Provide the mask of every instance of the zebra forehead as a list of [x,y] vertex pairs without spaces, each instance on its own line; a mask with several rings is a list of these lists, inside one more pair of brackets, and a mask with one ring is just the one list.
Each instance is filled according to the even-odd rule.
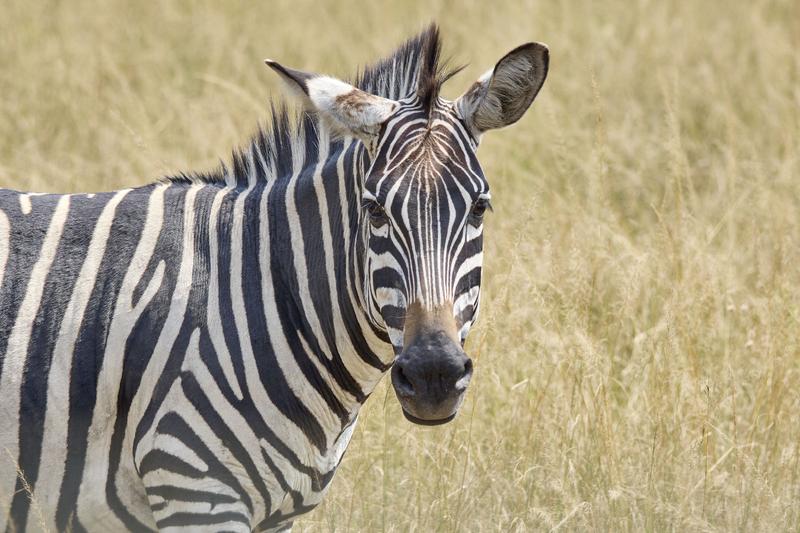
[[377,158],[384,157],[388,165],[401,164],[408,161],[443,163],[450,161],[476,161],[475,156],[477,145],[458,118],[451,112],[439,114],[431,119],[420,118],[413,115],[400,118],[397,123],[387,127]]
[[430,168],[425,165],[420,165],[415,168],[401,172],[388,174],[382,177],[380,181],[376,180],[374,186],[367,185],[366,190],[369,198],[373,198],[387,206],[401,206],[438,203],[444,208],[451,204],[455,207],[464,206],[472,199],[488,191],[488,185],[481,174],[467,175],[460,169],[455,170],[446,166],[439,168]]
[[478,176],[482,175],[476,156],[476,144],[454,113],[443,113],[429,121],[414,114],[401,117],[387,124],[372,164],[372,174],[386,174],[429,177],[437,171],[446,171],[468,173]]
[[488,192],[488,183],[478,162],[470,148],[449,145],[428,138],[384,161],[377,161],[371,173],[365,179],[365,189],[373,197],[387,203],[410,194],[422,198],[461,197],[478,195]]

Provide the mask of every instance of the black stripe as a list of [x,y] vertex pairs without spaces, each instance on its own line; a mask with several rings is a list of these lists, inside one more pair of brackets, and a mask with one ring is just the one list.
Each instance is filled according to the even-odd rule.
[[10,225],[9,250],[2,283],[0,287],[0,356],[0,375],[2,375],[8,340],[16,320],[19,308],[24,298],[33,268],[37,260],[59,197],[52,195],[30,198],[32,206],[31,212],[25,216],[20,209],[20,194],[16,192],[0,189],[0,208],[6,215]]
[[56,527],[60,532],[71,527],[74,532],[83,528],[74,516],[85,465],[89,431],[96,402],[97,380],[102,365],[110,323],[124,276],[140,238],[144,223],[144,213],[141,206],[146,204],[153,187],[146,187],[127,194],[118,205],[96,281],[80,326],[80,332],[74,349],[70,381],[65,470],[56,511]]
[[[21,389],[19,420],[24,422],[19,425],[19,455],[16,463],[23,473],[30,489],[34,490],[38,479],[43,442],[45,417],[47,409],[47,388],[52,356],[66,309],[71,298],[75,283],[86,256],[94,227],[105,205],[112,195],[108,194],[89,199],[79,196],[72,197],[61,237],[44,285],[41,302],[31,333]],[[18,519],[16,526],[21,530],[25,529],[30,501],[22,478],[18,477],[10,514]]]
[[174,514],[157,522],[158,528],[199,526],[219,524],[227,522],[241,522],[249,527],[250,523],[249,518],[241,513],[228,511],[214,514],[194,513],[182,512]]
[[267,509],[271,507],[271,497],[258,469],[244,446],[218,413],[194,376],[189,372],[181,372],[181,385],[185,395],[192,403],[214,433],[231,453],[235,459],[244,469],[257,491],[264,501]]
[[[166,451],[157,448],[149,451],[142,458],[138,466],[137,472],[141,478],[149,473],[157,470],[161,470],[175,473],[193,479],[202,479],[205,477],[212,477],[209,472],[203,471],[185,461],[180,457],[174,455]],[[160,431],[159,433],[165,433]]]
[[[331,231],[334,270],[332,278],[337,287],[337,304],[350,342],[358,356],[367,364],[380,371],[385,371],[387,367],[370,348],[365,338],[356,314],[364,311],[354,309],[348,293],[350,289],[347,278],[350,267],[350,255],[353,251],[350,247],[350,243],[344,241],[343,220],[344,216],[340,202],[340,181],[337,167],[343,146],[340,141],[331,146],[331,154],[322,171],[322,181],[328,201],[328,220]],[[352,163],[355,145],[351,144],[346,153],[343,167],[345,188],[344,197],[353,199],[348,207],[348,217],[350,222],[349,237],[351,242],[358,238],[359,232],[357,224],[359,203],[353,189],[356,178],[351,174],[353,170]],[[367,397],[356,382],[353,391],[358,402],[363,403]],[[352,277],[354,272],[349,272]]]
[[[168,221],[162,229],[148,269],[153,268],[161,261],[165,261],[165,273],[160,289],[153,297],[132,330],[127,340],[123,384],[120,393],[118,418],[127,417],[130,404],[138,390],[144,373],[149,363],[169,312],[180,269],[184,244],[183,228],[186,194],[189,189],[172,187],[166,191],[164,220]],[[136,450],[142,438],[152,426],[156,415],[166,396],[179,374],[193,330],[205,326],[210,264],[208,253],[208,221],[214,188],[209,187],[197,192],[193,201],[194,223],[192,244],[197,249],[190,251],[193,255],[190,290],[188,300],[179,331],[163,369],[156,383],[144,413],[138,422],[132,447]],[[121,445],[125,426],[123,425],[119,436]]]
[[[291,247],[290,235],[286,230],[289,226],[285,204],[286,184],[276,183],[269,196],[271,279],[275,290],[277,310],[281,321],[282,331],[298,364],[307,380],[322,394],[328,406],[335,414],[338,409],[328,401],[333,395],[300,343],[296,333],[299,328],[310,329],[303,314],[297,311],[300,302],[293,299],[300,297],[294,270],[294,252]],[[259,374],[267,392],[284,415],[293,420],[318,450],[323,453],[328,447],[323,429],[303,403],[289,387],[275,356],[259,359]],[[327,360],[318,350],[314,355],[323,363]],[[323,394],[323,388],[328,389],[327,394]],[[263,309],[257,314],[263,316]]]
[[169,485],[157,485],[145,488],[148,496],[157,496],[169,501],[197,502],[208,503],[213,507],[219,504],[231,504],[240,500],[230,495],[207,491],[190,489]]
[[249,494],[241,485],[236,477],[219,459],[208,447],[184,419],[174,412],[169,412],[159,422],[156,428],[158,433],[172,436],[179,440],[196,454],[208,467],[207,471],[198,474],[198,470],[189,464],[182,461],[178,467],[172,465],[171,456],[155,449],[147,454],[154,454],[146,466],[143,461],[140,467],[140,475],[144,476],[147,472],[157,469],[169,470],[189,477],[212,478],[217,480],[229,487],[238,494],[240,499],[251,513],[253,509],[253,504]]
[[[164,221],[153,254],[142,278],[150,280],[159,263],[163,260],[165,265],[163,278],[160,286],[138,319],[126,341],[124,353],[122,381],[116,401],[117,406],[115,422],[109,450],[109,467],[105,485],[106,499],[111,510],[128,528],[137,531],[149,530],[131,513],[119,498],[115,481],[122,462],[122,450],[131,403],[141,383],[142,378],[164,326],[171,304],[180,268],[180,261],[183,245],[183,219],[187,189],[182,187],[169,187],[164,193]],[[174,359],[181,357],[189,340],[191,328],[184,322],[169,358],[173,366],[180,367],[180,360],[176,364]],[[168,385],[164,385],[164,381],[169,380],[169,363],[159,382],[163,395]],[[149,403],[146,414],[156,409],[160,404],[157,398]],[[155,392],[157,396],[159,389],[158,385]]]
[[[318,318],[325,340],[331,351],[332,362],[329,368],[338,386],[356,398],[363,398],[363,394],[358,384],[348,371],[337,349],[333,317],[333,308],[330,298],[330,280],[337,281],[335,275],[308,275],[307,281],[314,311]],[[326,254],[322,231],[322,221],[319,203],[314,186],[302,187],[298,186],[295,190],[294,202],[303,208],[298,210],[300,227],[292,230],[302,232],[304,249],[297,253],[304,253],[309,272],[326,271]],[[336,172],[336,159],[329,160],[323,172],[323,182],[327,187],[326,193],[328,209],[338,210],[338,178],[324,175]],[[305,327],[303,334],[315,348],[314,352],[322,352],[317,338],[313,335],[310,327]],[[333,397],[331,403],[335,406],[342,423],[347,423],[348,414]],[[338,233],[335,226],[331,226],[331,232]],[[306,182],[312,184],[310,175]],[[341,228],[341,218],[337,224]],[[343,268],[338,271],[344,275]]]

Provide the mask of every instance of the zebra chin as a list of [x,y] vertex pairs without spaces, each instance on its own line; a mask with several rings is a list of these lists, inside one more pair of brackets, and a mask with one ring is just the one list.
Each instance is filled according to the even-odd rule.
[[456,415],[462,403],[472,375],[472,361],[462,350],[460,344],[455,342],[443,330],[427,332],[419,336],[401,352],[394,363],[391,374],[394,388],[405,417],[411,422],[422,425],[439,425],[451,421]]
[[412,415],[407,411],[403,407],[402,409],[403,414],[407,420],[413,423],[418,425],[431,426],[436,426],[445,424],[453,420],[457,416],[457,411],[450,415],[444,418],[433,420],[418,418]]

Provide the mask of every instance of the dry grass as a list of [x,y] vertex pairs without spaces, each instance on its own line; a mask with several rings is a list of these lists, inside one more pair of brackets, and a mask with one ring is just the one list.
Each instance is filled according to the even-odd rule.
[[536,38],[551,45],[553,70],[534,108],[517,127],[487,137],[480,154],[493,188],[496,209],[488,224],[483,318],[467,346],[478,362],[473,388],[458,420],[440,429],[424,429],[406,424],[385,382],[372,397],[326,503],[296,525],[299,531],[355,530],[518,531],[526,530],[769,531],[800,529],[800,53],[800,5],[795,0],[738,2],[708,1],[515,2],[513,9],[439,0],[358,7],[350,0],[320,6],[310,0],[269,2],[57,2],[6,0],[0,28],[0,185],[37,190],[96,190],[142,183],[169,171],[209,167],[249,135],[279,84],[260,62],[267,55],[297,67],[343,74],[384,52],[431,18],[441,21],[448,50],[472,66],[446,89],[453,97],[511,46]]

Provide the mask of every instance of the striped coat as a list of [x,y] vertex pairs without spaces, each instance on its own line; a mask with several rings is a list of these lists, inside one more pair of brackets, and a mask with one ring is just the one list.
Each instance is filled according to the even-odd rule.
[[[139,188],[99,194],[35,195],[0,189],[0,424],[0,523],[11,529],[118,531],[187,528],[194,530],[280,530],[320,501],[352,435],[359,408],[386,371],[394,364],[392,379],[404,412],[413,422],[438,423],[454,416],[473,370],[460,347],[477,314],[483,213],[489,190],[474,154],[481,132],[518,120],[543,82],[547,64],[546,49],[538,45],[519,54],[535,73],[520,82],[489,73],[454,104],[437,97],[443,77],[438,66],[439,34],[433,26],[361,76],[354,86],[270,64],[311,109],[295,122],[286,110],[273,111],[272,124],[234,155],[232,165],[207,174],[181,175]],[[407,168],[429,168],[438,160],[448,160],[434,178],[460,184],[457,199],[450,188],[417,188]],[[494,82],[519,85],[520,109],[491,100]],[[410,220],[406,196],[436,207],[449,214]],[[428,241],[458,242],[448,259],[425,244],[412,245],[420,234]],[[404,162],[412,152],[425,164],[420,167]],[[508,71],[520,79],[519,57]],[[424,269],[416,256],[429,257]]]

